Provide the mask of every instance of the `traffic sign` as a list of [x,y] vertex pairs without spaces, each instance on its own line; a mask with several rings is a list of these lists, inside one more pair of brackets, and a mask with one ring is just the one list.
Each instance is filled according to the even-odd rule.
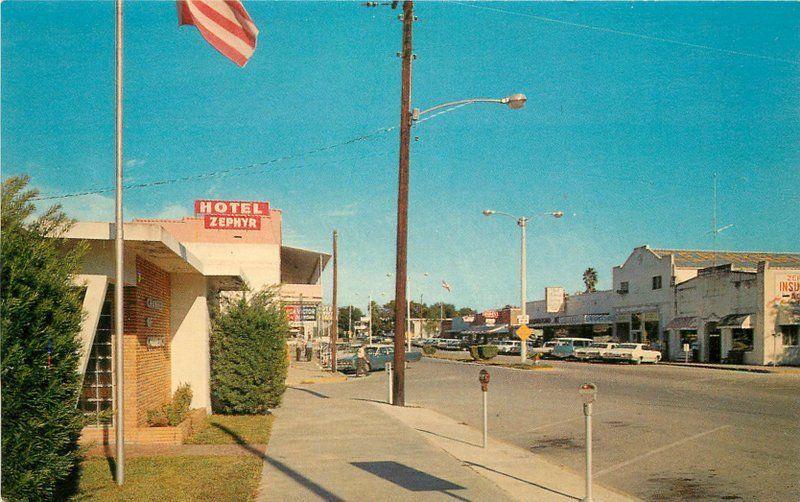
[[528,324],[530,321],[529,315],[518,315],[517,318],[517,324]]
[[515,333],[520,339],[524,341],[528,339],[532,333],[533,331],[525,324],[523,324],[517,328]]

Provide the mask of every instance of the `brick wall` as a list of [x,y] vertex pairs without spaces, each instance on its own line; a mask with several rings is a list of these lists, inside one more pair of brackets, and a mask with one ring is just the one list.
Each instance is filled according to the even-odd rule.
[[[137,286],[125,288],[125,307],[125,359],[124,363],[126,408],[125,413],[126,430],[147,425],[147,412],[170,400],[171,377],[170,358],[170,274],[138,256],[136,262]],[[148,340],[152,336],[161,340],[162,345],[157,347],[148,347]]]

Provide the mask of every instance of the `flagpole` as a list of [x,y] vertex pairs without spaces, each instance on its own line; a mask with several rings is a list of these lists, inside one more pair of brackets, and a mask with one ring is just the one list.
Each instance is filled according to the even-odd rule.
[[116,135],[116,197],[115,220],[115,292],[114,296],[115,326],[115,348],[116,418],[115,429],[116,451],[116,481],[119,486],[124,484],[124,401],[123,375],[124,346],[123,339],[124,333],[123,324],[124,320],[123,311],[123,283],[124,279],[123,260],[124,239],[123,228],[123,195],[122,191],[123,169],[123,18],[123,0],[116,0]]

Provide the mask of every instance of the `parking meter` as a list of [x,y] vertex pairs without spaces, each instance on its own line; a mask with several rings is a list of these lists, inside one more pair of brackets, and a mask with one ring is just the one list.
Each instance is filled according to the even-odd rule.
[[483,392],[487,392],[488,390],[488,385],[490,380],[490,376],[488,372],[484,369],[482,369],[479,374],[479,381],[481,385],[481,388]]
[[481,385],[483,400],[483,448],[487,448],[488,444],[488,386],[490,379],[489,372],[484,369],[482,369],[479,374],[479,381]]
[[588,405],[593,403],[595,399],[597,392],[597,388],[595,384],[591,383],[583,383],[579,388],[579,394],[583,397],[584,405]]
[[579,388],[579,393],[583,399],[583,407],[585,418],[585,432],[586,444],[585,467],[585,496],[582,500],[585,502],[592,502],[592,427],[592,405],[595,400],[597,392],[597,386],[592,383],[584,383]]

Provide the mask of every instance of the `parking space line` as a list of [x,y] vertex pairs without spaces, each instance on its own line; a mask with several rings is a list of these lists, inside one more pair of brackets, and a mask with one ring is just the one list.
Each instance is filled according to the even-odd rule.
[[[585,420],[584,415],[580,415],[573,418],[563,420],[542,425],[529,429],[529,431],[536,431],[545,428],[571,422],[581,421]],[[609,413],[611,410],[595,412],[593,414],[595,417],[600,415]]]
[[646,457],[653,455],[682,444],[730,427],[730,425],[723,425],[674,442],[663,446],[632,458],[628,460],[602,470],[596,472],[592,477],[596,478],[636,462]]

